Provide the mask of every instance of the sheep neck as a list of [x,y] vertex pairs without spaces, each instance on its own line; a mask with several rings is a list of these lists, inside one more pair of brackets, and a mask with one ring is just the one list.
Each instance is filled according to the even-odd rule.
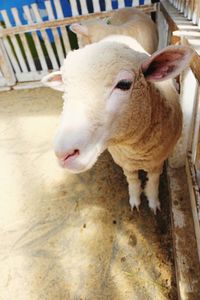
[[159,124],[166,115],[167,107],[167,102],[155,85],[151,83],[147,83],[143,76],[139,75],[135,81],[134,88],[131,96],[131,100],[128,105],[126,112],[123,117],[118,124],[117,132],[120,132],[120,134],[112,139],[109,144],[112,146],[117,145],[123,146],[125,147],[129,145],[137,145],[141,141],[147,136],[158,128]]

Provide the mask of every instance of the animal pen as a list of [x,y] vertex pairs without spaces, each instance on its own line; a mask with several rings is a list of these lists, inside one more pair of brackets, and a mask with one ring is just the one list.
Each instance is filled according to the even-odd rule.
[[[170,208],[171,220],[171,227],[173,239],[173,252],[176,275],[176,282],[179,300],[200,299],[200,271],[199,267],[200,253],[200,137],[199,133],[200,121],[200,60],[199,56],[200,48],[200,0],[162,0],[158,3],[153,3],[149,0],[143,1],[133,0],[133,5],[149,14],[153,13],[157,22],[159,34],[159,48],[172,44],[180,43],[191,46],[195,51],[190,67],[180,76],[179,83],[180,95],[184,118],[184,126],[180,144],[179,154],[185,156],[185,167],[174,169],[167,165],[168,185],[171,198]],[[52,71],[59,70],[67,53],[72,49],[77,47],[75,38],[68,28],[70,24],[92,18],[103,18],[111,16],[114,11],[110,0],[105,1],[103,9],[98,0],[92,0],[93,11],[89,13],[86,0],[70,0],[72,17],[64,17],[63,9],[60,0],[48,1],[44,1],[47,18],[44,22],[37,4],[23,6],[24,17],[26,24],[21,20],[17,8],[13,7],[11,12],[15,25],[12,25],[11,18],[5,10],[0,11],[3,20],[0,29],[0,92],[41,87],[41,81],[42,77]],[[126,5],[124,0],[118,0],[118,10]],[[53,299],[71,299],[68,295]],[[119,299],[114,297],[94,298],[92,299]],[[140,299],[154,299],[152,298],[136,298]]]

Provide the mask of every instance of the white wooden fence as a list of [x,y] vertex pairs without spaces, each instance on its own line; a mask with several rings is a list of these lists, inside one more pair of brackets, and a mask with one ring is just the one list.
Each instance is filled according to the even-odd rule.
[[169,0],[170,3],[174,5],[175,8],[179,11],[184,14],[184,17],[189,18],[187,19],[192,20],[193,24],[195,24],[200,25],[200,1],[198,0]]
[[188,70],[183,73],[181,79],[181,101],[184,118],[184,125],[182,139],[182,151],[187,153],[186,162],[186,169],[191,202],[198,246],[199,257],[200,259],[200,133],[200,57],[200,0],[194,0],[186,1],[180,0],[161,0],[162,7],[166,18],[169,22],[169,29],[171,32],[171,43],[181,42],[183,44],[188,44],[197,52],[191,63],[191,70]]
[[[79,16],[79,12],[76,0],[72,0],[70,1],[72,13],[72,17],[64,18],[63,9],[60,0],[53,0],[55,11],[54,13],[51,0],[47,0],[45,3],[46,12],[48,17],[48,21],[43,21],[42,17],[38,8],[37,4],[23,6],[23,11],[27,24],[23,26],[17,8],[13,7],[11,10],[13,18],[15,22],[15,26],[12,26],[8,14],[5,10],[1,10],[0,13],[4,22],[4,26],[0,26],[0,87],[4,86],[12,86],[19,82],[39,81],[50,70],[58,70],[64,59],[71,47],[67,26],[74,22],[81,21],[82,19],[99,16],[102,17],[112,13],[112,0],[105,0],[105,7],[106,11],[104,13],[100,13],[100,5],[99,0],[93,0],[93,14],[88,14],[87,0],[81,0],[80,5],[81,11]],[[145,0],[145,5],[143,9],[155,10],[155,6],[151,5],[151,0]],[[125,2],[122,0],[117,0],[114,2],[118,2],[118,8],[121,8],[125,6]],[[133,0],[133,6],[138,6],[140,2],[139,0]],[[53,43],[47,30],[50,31],[53,37]]]
[[[198,279],[199,275],[200,245],[200,55],[200,0],[160,0],[161,3],[160,8],[167,25],[166,29],[168,32],[168,43],[175,44],[179,43],[189,45],[196,51],[191,62],[190,68],[183,72],[180,79],[180,97],[183,113],[183,130],[181,139],[178,145],[179,155],[183,155],[185,160],[185,167],[172,170],[170,167],[168,170],[172,200],[172,218],[176,268],[178,293],[181,300],[200,299],[200,294],[198,289],[199,285]],[[189,268],[196,268],[193,274],[189,272]],[[196,258],[198,252],[198,258]]]

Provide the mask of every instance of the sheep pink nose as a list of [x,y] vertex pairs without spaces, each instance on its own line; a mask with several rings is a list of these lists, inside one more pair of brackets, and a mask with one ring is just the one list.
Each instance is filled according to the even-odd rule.
[[68,158],[73,157],[80,155],[80,150],[78,149],[74,149],[74,150],[66,152],[55,152],[55,153],[57,157],[60,161],[66,161]]

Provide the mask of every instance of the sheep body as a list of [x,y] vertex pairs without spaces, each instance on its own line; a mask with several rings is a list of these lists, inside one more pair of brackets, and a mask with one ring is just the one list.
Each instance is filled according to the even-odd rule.
[[[102,39],[107,36],[116,34],[120,35],[124,35],[135,38],[147,52],[151,54],[157,50],[158,44],[158,36],[156,26],[149,16],[143,12],[137,9],[133,8],[125,8],[115,12],[109,20],[109,24],[102,20],[89,20],[82,23],[82,25],[72,24],[71,29],[77,34],[79,47],[82,47],[88,44],[100,41]],[[81,30],[81,25],[82,27],[83,30]]]
[[[142,169],[148,172],[162,171],[163,162],[171,153],[181,133],[182,123],[182,114],[179,102],[179,98],[175,90],[171,80],[161,83],[157,83],[153,85],[141,80],[141,77],[135,84],[136,91],[134,94],[134,113],[129,119],[128,127],[131,129],[124,128],[124,135],[121,142],[119,143],[118,139],[112,141],[113,144],[108,149],[116,162],[128,172]],[[130,107],[130,112],[133,112],[133,107]]]
[[[53,82],[52,75],[47,75],[43,81],[48,86],[55,87],[56,81],[60,89],[64,91],[64,105],[61,124],[57,136],[55,144],[55,151],[62,166],[75,173],[86,171],[93,166],[100,154],[107,148],[111,154],[116,163],[122,167],[128,182],[131,208],[140,206],[141,183],[138,178],[138,170],[142,169],[148,172],[148,180],[145,189],[150,208],[155,212],[160,208],[158,193],[159,177],[162,171],[164,161],[171,153],[181,133],[182,125],[182,114],[179,102],[179,97],[170,78],[178,75],[187,65],[192,55],[192,51],[187,47],[181,47],[175,46],[166,48],[150,56],[146,52],[141,50],[141,46],[135,40],[135,47],[139,46],[139,51],[132,49],[122,43],[107,39],[87,46],[81,49],[69,53],[60,72],[60,82],[58,82],[58,72],[55,73],[55,82]],[[166,81],[158,82],[166,79]]]

